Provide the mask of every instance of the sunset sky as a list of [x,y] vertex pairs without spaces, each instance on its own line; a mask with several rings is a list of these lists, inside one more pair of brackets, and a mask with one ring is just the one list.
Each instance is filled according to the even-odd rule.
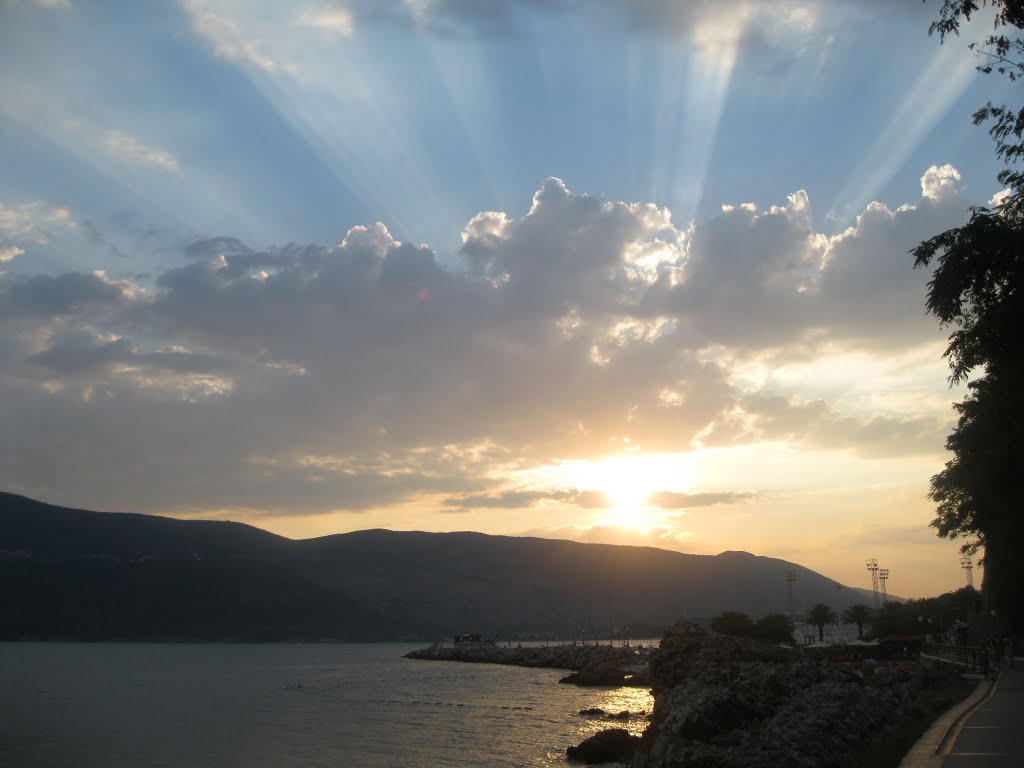
[[866,557],[890,569],[890,593],[920,597],[963,585],[957,545],[933,536],[927,479],[942,467],[960,389],[948,389],[944,331],[923,309],[928,272],[913,269],[909,248],[964,219],[1000,191],[990,141],[969,115],[987,100],[1004,101],[1010,85],[978,74],[967,44],[990,28],[982,19],[942,46],[926,33],[939,1],[412,0],[339,2],[0,0],[0,489],[81,508],[241,520],[296,538],[367,528],[461,530],[650,545],[699,554],[739,549],[796,561],[849,585],[870,586]]

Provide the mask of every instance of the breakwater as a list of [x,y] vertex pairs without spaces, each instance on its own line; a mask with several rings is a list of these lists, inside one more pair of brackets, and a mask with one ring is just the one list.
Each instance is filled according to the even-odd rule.
[[506,647],[483,644],[434,646],[409,652],[407,658],[426,660],[497,664],[537,668],[549,668],[569,670],[577,674],[563,678],[563,682],[585,685],[647,685],[647,678],[645,673],[648,649],[641,647],[616,647],[604,645],[564,645],[537,647]]

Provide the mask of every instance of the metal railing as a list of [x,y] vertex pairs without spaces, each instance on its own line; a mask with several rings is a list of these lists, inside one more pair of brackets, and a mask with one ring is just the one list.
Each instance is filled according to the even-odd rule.
[[937,644],[926,644],[921,645],[921,656],[954,663],[971,670],[983,673],[987,673],[991,667],[989,651],[984,648],[968,646]]

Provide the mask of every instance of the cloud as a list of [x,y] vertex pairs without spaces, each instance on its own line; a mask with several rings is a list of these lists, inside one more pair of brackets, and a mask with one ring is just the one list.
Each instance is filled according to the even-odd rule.
[[244,21],[237,17],[229,17],[212,2],[201,0],[185,0],[184,7],[191,17],[193,30],[199,36],[212,44],[214,55],[227,60],[249,64],[269,73],[283,72],[296,75],[297,69],[294,64],[273,53],[273,38],[242,26]]
[[541,527],[524,530],[516,535],[574,541],[587,543],[650,547],[680,551],[691,551],[694,544],[692,534],[686,531],[677,531],[664,526],[655,526],[645,530],[639,530],[610,525],[596,525],[594,526],[579,526]]
[[[540,185],[525,216],[490,211],[473,216],[463,231],[464,270],[445,267],[431,248],[398,241],[383,223],[351,228],[336,247],[302,243],[259,250],[229,235],[195,241],[148,287],[102,274],[0,275],[0,394],[12,415],[11,434],[33,435],[30,452],[13,440],[0,445],[0,486],[53,491],[56,477],[68,499],[116,509],[229,505],[303,512],[366,509],[401,501],[451,509],[542,508],[547,501],[586,510],[606,505],[598,489],[515,482],[513,476],[568,460],[640,452],[675,453],[757,439],[884,458],[929,451],[941,434],[948,404],[924,405],[913,415],[881,399],[867,407],[808,392],[808,383],[783,374],[755,379],[738,375],[750,359],[770,367],[814,359],[826,348],[882,358],[941,342],[942,333],[922,312],[926,272],[914,270],[907,250],[923,238],[963,221],[964,203],[947,189],[894,210],[872,204],[848,230],[830,238],[816,230],[807,193],[796,192],[775,206],[739,206],[682,230],[663,207],[578,194],[554,177]],[[40,204],[0,209],[0,227],[32,237],[43,219],[68,220]],[[755,501],[742,491],[662,494],[656,498],[666,508]]]
[[10,261],[20,255],[24,253],[24,250],[14,245],[0,245],[0,263],[5,263]]
[[522,509],[536,506],[539,502],[554,501],[577,506],[583,509],[601,509],[609,507],[609,501],[604,493],[593,491],[567,490],[514,490],[493,494],[469,495],[447,498],[442,502],[445,506],[463,509],[499,508],[510,509]]
[[648,503],[663,509],[683,509],[698,508],[722,505],[730,505],[746,503],[757,498],[757,494],[747,491],[701,492],[685,493],[663,491],[652,494],[648,499]]
[[114,130],[108,130],[103,135],[102,143],[105,151],[109,155],[117,160],[151,166],[175,173],[180,171],[179,162],[170,152],[140,143],[136,138],[122,131]]
[[806,400],[774,394],[759,393],[738,400],[736,408],[713,424],[701,439],[705,445],[731,445],[752,442],[782,442],[814,448],[839,450],[850,449],[869,457],[901,457],[941,453],[952,415],[946,411],[920,416],[908,416],[891,414],[845,415],[835,406],[823,400]]
[[301,14],[296,22],[298,26],[312,28],[343,37],[350,37],[353,32],[353,13],[343,6],[326,6],[315,10],[306,10]]
[[8,239],[39,244],[50,242],[46,231],[49,225],[74,226],[69,209],[63,206],[50,206],[38,200],[9,207],[0,201],[0,230]]
[[991,208],[996,208],[1002,205],[1002,204],[1007,198],[1011,196],[1012,192],[1011,188],[1005,188],[996,193],[988,200],[987,205]]
[[921,178],[921,185],[923,197],[933,201],[939,201],[948,195],[956,195],[959,190],[960,173],[951,164],[945,164],[940,167],[932,164]]

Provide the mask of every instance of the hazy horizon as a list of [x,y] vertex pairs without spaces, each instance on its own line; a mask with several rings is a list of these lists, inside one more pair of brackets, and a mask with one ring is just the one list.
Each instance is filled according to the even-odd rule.
[[964,390],[947,388],[946,335],[923,307],[929,271],[913,269],[909,250],[1000,194],[991,144],[969,116],[987,100],[1001,101],[1011,85],[978,75],[967,42],[989,27],[985,17],[943,45],[926,33],[937,3],[836,0],[593,3],[315,2],[299,4],[194,0],[121,5],[59,0],[0,0],[0,413],[0,488],[54,504],[91,509],[239,520],[295,539],[372,528],[485,533],[652,546],[695,554],[740,550],[799,563],[848,585],[870,589],[867,557],[890,569],[889,591],[909,597],[938,594],[964,585],[957,543],[935,538],[927,482],[948,458],[943,446]]

